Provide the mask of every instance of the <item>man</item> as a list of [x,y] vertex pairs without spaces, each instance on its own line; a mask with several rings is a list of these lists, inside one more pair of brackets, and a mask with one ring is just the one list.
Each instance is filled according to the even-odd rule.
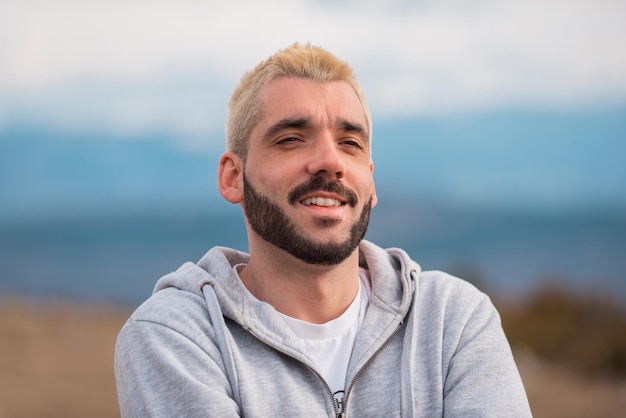
[[370,115],[359,87],[349,66],[319,47],[294,45],[269,58],[243,77],[230,100],[226,134],[228,148],[219,161],[218,184],[221,195],[231,203],[240,204],[245,215],[250,255],[227,248],[212,248],[197,264],[187,263],[158,282],[152,297],[138,308],[121,331],[116,347],[115,370],[122,417],[339,416],[530,416],[528,402],[497,312],[487,297],[467,283],[440,272],[425,272],[400,249],[384,250],[364,240],[371,208],[378,202],[372,176]]

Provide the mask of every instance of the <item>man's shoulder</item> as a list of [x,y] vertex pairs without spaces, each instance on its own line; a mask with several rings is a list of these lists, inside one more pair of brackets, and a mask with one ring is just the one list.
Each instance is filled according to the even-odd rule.
[[465,280],[442,271],[434,270],[432,271],[424,271],[420,273],[417,282],[416,291],[419,292],[419,298],[421,307],[431,312],[438,311],[445,315],[462,316],[468,315],[481,306],[487,310],[491,310],[491,302],[488,296],[473,284]]
[[440,270],[428,270],[426,271],[421,271],[418,278],[422,290],[443,293],[470,295],[481,297],[485,296],[483,292],[476,287],[475,285],[464,279]]
[[416,308],[414,312],[424,326],[435,332],[444,334],[453,340],[457,339],[467,329],[479,329],[489,323],[499,323],[499,315],[496,308],[488,295],[469,282],[441,271],[425,271],[420,274],[416,288],[418,292]]
[[[220,304],[219,299],[224,303],[237,291],[234,281],[234,271],[230,263],[231,259],[238,261],[243,258],[243,253],[220,247],[214,247],[206,253],[198,263],[186,262],[174,271],[163,276],[157,281],[152,295],[135,310],[129,319],[129,323],[136,322],[149,322],[177,329],[207,323],[209,303]],[[209,295],[221,294],[221,298],[213,297],[210,302],[206,300],[207,286]]]
[[132,314],[129,321],[144,321],[157,323],[161,323],[167,325],[179,323],[201,318],[206,316],[206,304],[203,297],[199,294],[192,293],[175,287],[169,287],[158,291],[152,295],[137,308]]

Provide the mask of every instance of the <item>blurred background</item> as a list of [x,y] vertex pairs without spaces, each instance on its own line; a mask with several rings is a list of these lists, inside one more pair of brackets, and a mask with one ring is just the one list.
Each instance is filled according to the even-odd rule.
[[297,42],[321,45],[355,67],[373,115],[375,179],[379,196],[367,238],[385,247],[402,246],[426,269],[444,269],[473,282],[492,297],[500,311],[536,416],[620,416],[626,406],[626,19],[626,3],[619,0],[426,0],[356,1],[352,0],[242,1],[144,1],[0,0],[0,417],[118,416],[112,369],[114,337],[131,311],[149,296],[157,279],[189,260],[196,261],[214,244],[247,249],[241,211],[220,198],[216,186],[217,161],[224,148],[225,103],[241,75],[277,50]]

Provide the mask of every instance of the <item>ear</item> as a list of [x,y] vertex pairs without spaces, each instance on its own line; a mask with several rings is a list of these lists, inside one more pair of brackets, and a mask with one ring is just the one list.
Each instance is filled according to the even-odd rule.
[[243,199],[243,163],[240,157],[229,151],[227,151],[220,158],[218,170],[218,189],[221,195],[229,202],[235,204],[239,204]]
[[373,208],[377,203],[377,198],[374,181],[373,176],[373,171],[374,167],[372,161],[370,161],[370,167],[371,187],[371,208]]

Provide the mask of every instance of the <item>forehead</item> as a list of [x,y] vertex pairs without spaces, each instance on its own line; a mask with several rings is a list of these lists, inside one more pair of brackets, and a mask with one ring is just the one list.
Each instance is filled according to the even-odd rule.
[[310,119],[313,123],[326,121],[332,123],[338,119],[349,121],[367,128],[367,121],[364,108],[353,88],[348,82],[342,81],[320,82],[308,79],[285,77],[272,80],[260,88],[258,94],[262,108],[262,115],[259,125],[271,123],[277,119],[298,117]]

